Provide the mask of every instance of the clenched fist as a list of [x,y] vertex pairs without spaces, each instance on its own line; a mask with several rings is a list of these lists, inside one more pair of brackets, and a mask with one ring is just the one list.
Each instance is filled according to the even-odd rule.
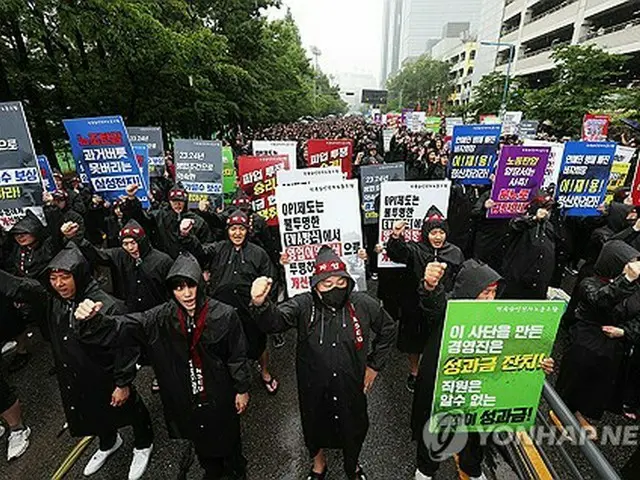
[[71,222],[66,222],[60,227],[61,232],[65,238],[70,239],[77,235],[77,234],[79,230],[79,226],[77,223]]
[[210,207],[210,202],[207,200],[200,200],[198,204],[198,207],[199,211],[204,212],[208,212]]
[[126,187],[126,192],[129,197],[134,197],[139,187],[137,184],[131,184]]
[[273,282],[272,278],[264,277],[260,277],[253,281],[251,292],[251,303],[256,306],[262,306],[266,300],[271,290]]
[[439,283],[445,272],[447,267],[447,263],[435,262],[431,262],[426,266],[424,274],[424,285],[426,290],[432,290],[436,288]]
[[94,302],[89,299],[87,299],[81,302],[75,312],[75,316],[76,320],[81,321],[88,320],[96,316],[103,306],[103,302]]
[[184,237],[187,237],[190,233],[195,223],[196,222],[192,219],[183,219],[180,224],[180,235]]
[[403,221],[398,221],[394,223],[392,233],[391,235],[395,238],[398,238],[403,235],[407,225],[407,222]]

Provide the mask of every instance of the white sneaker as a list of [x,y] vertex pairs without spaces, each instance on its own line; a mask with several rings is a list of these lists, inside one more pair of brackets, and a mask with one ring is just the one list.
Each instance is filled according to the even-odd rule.
[[430,476],[428,476],[422,473],[417,469],[416,468],[415,476],[415,480],[431,480],[434,478]]
[[146,470],[148,465],[151,454],[153,450],[153,444],[148,448],[139,450],[134,448],[133,453],[133,457],[128,476],[128,480],[138,480],[142,477]]
[[29,437],[31,432],[30,428],[27,427],[22,430],[16,431],[11,432],[8,439],[8,453],[7,457],[8,461],[19,457],[24,454],[27,449],[29,445]]
[[121,436],[117,433],[116,441],[114,445],[111,449],[107,451],[103,451],[99,450],[94,454],[87,464],[83,472],[84,476],[89,476],[95,473],[103,466],[107,459],[121,447],[123,443]]
[[4,355],[13,350],[17,347],[17,342],[15,341],[11,341],[4,343],[1,350],[1,354]]

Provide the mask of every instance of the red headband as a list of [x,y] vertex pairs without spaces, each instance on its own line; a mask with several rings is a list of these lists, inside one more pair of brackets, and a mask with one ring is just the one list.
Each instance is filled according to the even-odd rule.
[[317,275],[323,273],[329,273],[342,271],[346,271],[346,265],[341,261],[327,261],[329,262],[320,263],[315,265],[315,274]]
[[140,227],[125,227],[119,232],[120,239],[122,239],[130,237],[135,239],[139,239],[143,237],[145,233],[144,229]]
[[186,201],[187,199],[187,195],[185,191],[183,190],[171,190],[169,193],[169,200],[180,201]]
[[229,217],[227,220],[227,225],[230,226],[237,225],[241,225],[247,227],[248,225],[248,220],[246,216],[242,215],[236,215]]

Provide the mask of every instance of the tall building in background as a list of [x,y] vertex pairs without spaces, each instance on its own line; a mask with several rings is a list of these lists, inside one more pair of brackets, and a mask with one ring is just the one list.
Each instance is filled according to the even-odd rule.
[[495,68],[498,47],[494,46],[481,45],[481,42],[492,42],[497,43],[500,38],[500,31],[504,8],[505,0],[483,0],[476,25],[476,36],[478,42],[472,77],[472,85],[476,85],[484,75],[492,72]]
[[384,0],[383,20],[382,51],[382,55],[380,81],[380,87],[384,88],[386,84],[386,80],[395,74],[399,70],[400,66],[399,56],[400,52],[400,37],[402,29],[402,16],[403,4],[408,0]]

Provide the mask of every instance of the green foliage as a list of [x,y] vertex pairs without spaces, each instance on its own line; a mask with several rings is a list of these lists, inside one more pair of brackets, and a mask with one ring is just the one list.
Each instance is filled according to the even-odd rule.
[[[485,114],[499,114],[503,100],[506,76],[498,72],[493,72],[484,76],[476,86],[474,86],[472,100],[468,107],[468,112],[472,112],[478,115]],[[507,111],[517,111],[522,110],[526,107],[525,96],[528,90],[518,78],[512,78],[509,83],[509,93],[506,104]]]
[[210,138],[213,132],[249,125],[291,121],[305,115],[337,113],[345,107],[327,80],[318,99],[319,108],[314,108],[313,86],[314,72],[302,46],[298,30],[291,16],[270,23],[263,15],[262,9],[279,4],[279,0],[26,0],[5,0],[0,3],[0,101],[22,100],[25,104],[37,150],[55,159],[54,146],[65,139],[60,120],[73,117],[121,114],[128,125],[160,125],[168,135]]
[[404,65],[400,71],[387,81],[388,97],[388,103],[387,107],[388,111],[399,110],[406,107],[415,107],[420,104],[424,109],[432,101],[440,100],[444,104],[452,89],[449,77],[449,64],[445,62],[434,60],[426,54]]

